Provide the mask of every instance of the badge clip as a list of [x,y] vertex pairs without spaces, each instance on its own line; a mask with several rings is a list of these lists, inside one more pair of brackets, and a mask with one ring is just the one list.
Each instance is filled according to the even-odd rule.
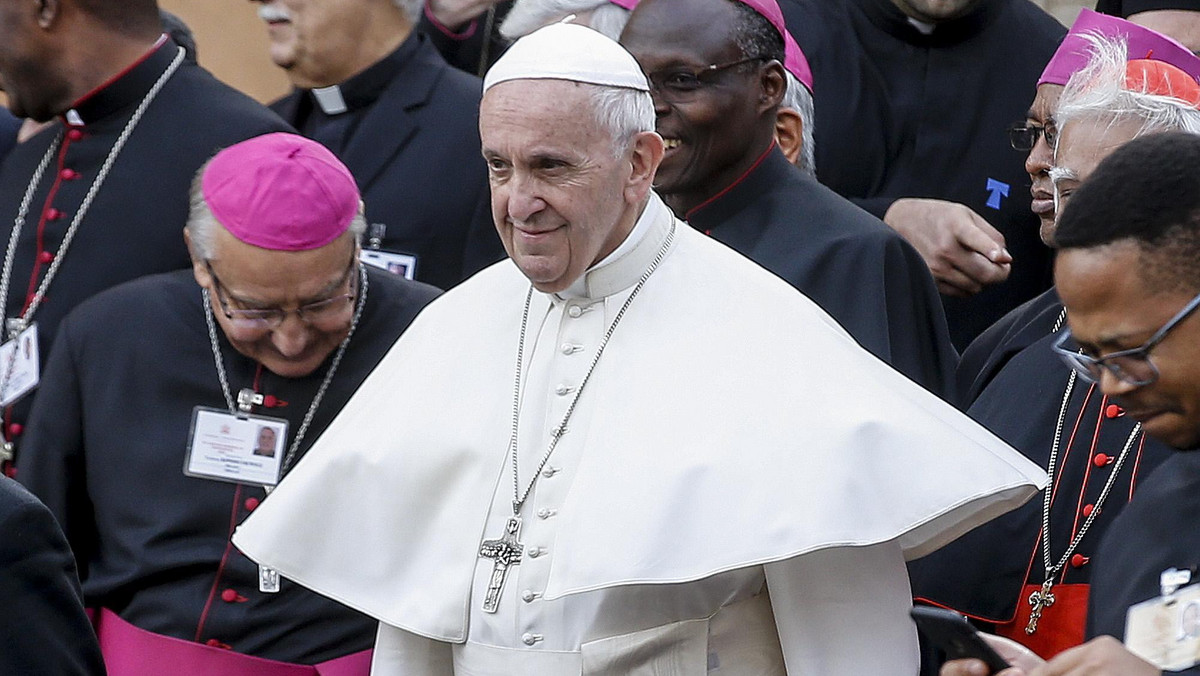
[[252,407],[258,405],[262,405],[264,401],[264,395],[249,388],[243,388],[238,393],[237,397],[238,417],[243,419],[247,418],[252,411]]
[[382,241],[386,233],[386,225],[382,223],[373,223],[369,225],[368,234],[368,249],[379,251],[382,246]]
[[1161,596],[1168,597],[1175,593],[1178,589],[1190,583],[1193,576],[1193,571],[1189,569],[1182,570],[1172,567],[1163,571],[1160,575],[1160,580]]

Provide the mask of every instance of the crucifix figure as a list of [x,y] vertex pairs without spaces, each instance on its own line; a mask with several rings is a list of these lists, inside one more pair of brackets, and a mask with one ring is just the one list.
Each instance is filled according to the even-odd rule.
[[1028,602],[1032,607],[1029,621],[1025,629],[1026,634],[1031,635],[1035,633],[1041,616],[1044,610],[1052,606],[1056,600],[1054,594],[1050,592],[1053,582],[1051,579],[1047,579],[1042,586],[1041,590],[1036,590],[1028,597]]
[[496,560],[483,603],[483,611],[490,613],[496,613],[502,589],[510,566],[519,564],[523,553],[523,546],[518,540],[521,523],[520,517],[515,515],[507,520],[503,536],[498,539],[482,541],[479,556]]

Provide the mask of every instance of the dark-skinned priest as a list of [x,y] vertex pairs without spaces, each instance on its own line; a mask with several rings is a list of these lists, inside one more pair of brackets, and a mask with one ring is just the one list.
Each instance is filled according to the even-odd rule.
[[643,0],[631,15],[620,42],[636,57],[650,83],[659,133],[667,146],[654,186],[681,219],[785,279],[829,313],[865,348],[934,393],[949,396],[956,357],[934,281],[918,253],[890,228],[791,165],[775,141],[776,115],[785,91],[786,29],[776,0]]
[[781,279],[679,220],[650,188],[663,152],[647,80],[632,55],[599,33],[577,24],[553,24],[517,41],[487,74],[480,116],[481,140],[491,179],[493,218],[510,256],[433,302],[412,325],[292,474],[239,529],[234,543],[259,563],[380,620],[373,667],[375,676],[681,673],[725,673],[914,674],[919,661],[904,559],[921,555],[1027,498],[1045,475],[995,437],[861,348],[829,315]]
[[246,559],[229,543],[232,530],[287,475],[436,290],[360,263],[357,256],[366,226],[358,189],[349,171],[324,146],[296,135],[279,133],[256,137],[218,152],[195,182],[185,234],[193,268],[139,279],[99,294],[73,311],[62,324],[30,421],[20,478],[57,516],[78,561],[85,602],[93,609],[108,673],[113,676],[168,674],[175,676],[367,676],[375,624],[369,618],[280,578]]
[[0,165],[0,245],[5,252],[0,268],[0,298],[4,311],[3,341],[21,343],[11,373],[0,375],[0,405],[5,407],[0,465],[11,474],[36,388],[37,377],[62,318],[82,301],[109,287],[145,275],[187,268],[191,264],[179,233],[188,215],[188,190],[195,172],[216,150],[253,136],[290,129],[279,117],[188,60],[184,49],[166,35],[155,0],[47,0],[36,2],[5,2],[0,10],[0,83],[16,116],[49,124],[13,149]]

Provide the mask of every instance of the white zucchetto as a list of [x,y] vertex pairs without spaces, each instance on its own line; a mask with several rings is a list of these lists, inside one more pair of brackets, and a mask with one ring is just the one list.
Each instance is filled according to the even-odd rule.
[[598,85],[632,89],[649,92],[649,84],[635,58],[616,42],[591,28],[574,23],[554,23],[517,40],[486,74],[484,81],[484,92],[502,82],[520,79],[556,79]]

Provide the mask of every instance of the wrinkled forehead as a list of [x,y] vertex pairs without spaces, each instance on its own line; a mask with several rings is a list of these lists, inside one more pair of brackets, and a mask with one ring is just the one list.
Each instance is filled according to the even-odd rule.
[[631,15],[619,42],[636,58],[643,70],[648,72],[675,65],[703,66],[714,63],[731,61],[742,56],[734,34],[738,16],[737,4],[732,0],[643,0]]
[[1085,180],[1102,160],[1118,148],[1139,135],[1142,128],[1142,120],[1108,115],[1089,115],[1073,119],[1059,129],[1054,161],[1055,168],[1071,172],[1074,178],[1081,181]]

